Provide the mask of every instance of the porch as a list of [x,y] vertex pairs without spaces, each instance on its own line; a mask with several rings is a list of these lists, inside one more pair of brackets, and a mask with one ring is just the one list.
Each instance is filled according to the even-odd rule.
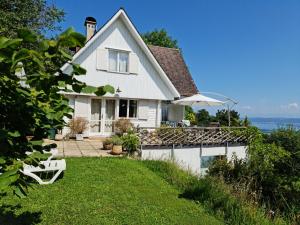
[[[101,97],[85,95],[68,95],[66,96],[69,100],[69,105],[74,109],[73,118],[80,117],[85,118],[89,124],[88,128],[84,133],[85,137],[105,137],[113,135],[115,132],[115,122],[119,119],[129,119],[135,127],[151,127],[160,126],[163,120],[169,120],[174,121],[177,123],[183,120],[184,116],[184,106],[175,105],[168,101],[145,99],[123,98],[121,96],[111,97]],[[71,131],[66,127],[63,131],[64,136]]]
[[251,137],[249,136],[248,131],[246,127],[154,127],[150,128],[140,127],[138,130],[138,134],[140,138],[142,146],[162,146],[179,145],[183,146],[185,145],[189,146],[194,145],[215,145],[238,144],[247,144]]
[[160,128],[139,128],[138,133],[141,143],[141,158],[147,160],[170,160],[175,162],[184,169],[198,175],[205,175],[211,162],[219,158],[225,158],[230,161],[234,155],[239,159],[246,159],[247,155],[248,144],[250,140],[248,129],[244,127],[195,127],[191,128],[181,127],[177,128],[167,127],[162,127]]

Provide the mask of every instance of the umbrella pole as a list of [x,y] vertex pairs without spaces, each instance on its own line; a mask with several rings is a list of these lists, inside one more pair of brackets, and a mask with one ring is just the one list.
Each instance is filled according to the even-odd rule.
[[228,113],[228,125],[230,128],[231,124],[230,111],[230,109],[229,104],[227,104],[227,108],[228,112],[227,115]]

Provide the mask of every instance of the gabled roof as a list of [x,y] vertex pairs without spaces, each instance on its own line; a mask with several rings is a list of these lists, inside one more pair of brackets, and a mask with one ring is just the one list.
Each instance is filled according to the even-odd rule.
[[[73,61],[77,59],[81,54],[89,48],[101,34],[107,30],[110,25],[114,23],[116,20],[120,18],[124,23],[133,37],[144,52],[145,54],[158,72],[161,78],[166,84],[167,86],[174,95],[174,97],[180,97],[179,93],[164,71],[151,52],[130,20],[125,11],[122,8],[118,10],[118,11],[107,23],[102,26],[92,38],[86,43],[84,47],[79,50],[73,57]],[[68,68],[69,64],[67,63],[61,68],[63,71]]]
[[190,96],[198,93],[198,90],[186,65],[182,55],[179,49],[162,47],[158,46],[148,45],[149,48],[156,59],[175,87],[181,96]]

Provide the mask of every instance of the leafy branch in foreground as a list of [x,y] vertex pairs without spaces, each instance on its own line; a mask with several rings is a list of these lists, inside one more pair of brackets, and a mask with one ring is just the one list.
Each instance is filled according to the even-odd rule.
[[[12,189],[16,195],[22,196],[26,194],[28,184],[20,171],[24,162],[28,164],[38,165],[40,160],[47,158],[47,155],[42,154],[44,149],[49,149],[51,146],[43,146],[43,138],[47,136],[47,131],[51,128],[55,128],[60,129],[65,126],[64,117],[70,118],[72,110],[68,105],[68,99],[63,96],[60,92],[77,92],[94,93],[97,95],[103,95],[108,92],[113,93],[115,89],[109,85],[98,87],[94,87],[86,85],[75,77],[85,75],[86,70],[78,65],[69,61],[73,58],[64,50],[72,47],[83,46],[86,38],[71,28],[64,32],[55,40],[40,40],[38,36],[27,30],[19,30],[17,38],[11,39],[0,36],[0,145],[0,192],[6,192]],[[61,62],[68,62],[72,68],[71,72],[67,74],[60,70]],[[34,45],[39,47],[32,49],[22,47]],[[32,152],[37,151],[29,156],[25,152]]]

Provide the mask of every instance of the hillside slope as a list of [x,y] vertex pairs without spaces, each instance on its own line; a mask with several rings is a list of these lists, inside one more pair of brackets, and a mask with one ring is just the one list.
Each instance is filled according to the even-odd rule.
[[222,223],[207,213],[197,204],[190,200],[179,198],[180,192],[138,161],[116,158],[71,158],[67,160],[67,170],[63,178],[51,185],[43,186],[36,185],[34,190],[30,190],[28,197],[24,199],[19,199],[16,197],[10,196],[0,199],[0,218],[1,224],[57,224],[61,225],[66,224],[70,225],[93,224],[181,224],[217,225]]

